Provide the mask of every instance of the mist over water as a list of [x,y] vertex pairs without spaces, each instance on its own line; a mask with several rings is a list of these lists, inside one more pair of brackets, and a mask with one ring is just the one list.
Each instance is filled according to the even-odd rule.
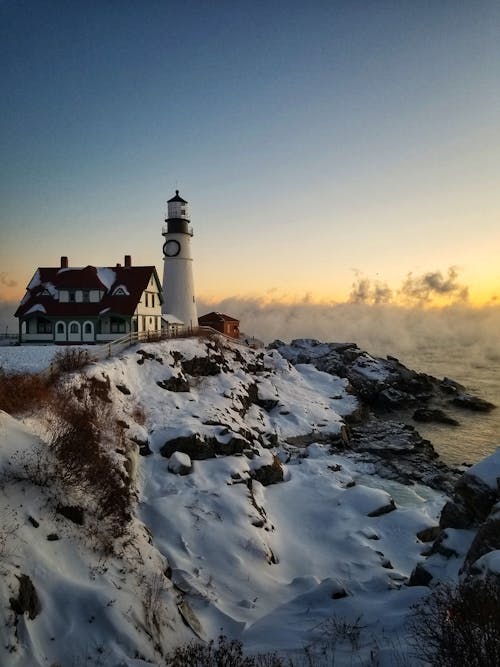
[[488,306],[477,308],[461,304],[440,309],[408,308],[388,304],[345,303],[330,305],[308,303],[307,299],[298,304],[264,303],[257,299],[231,298],[216,304],[199,304],[199,313],[215,309],[240,318],[242,330],[268,343],[277,338],[287,341],[303,337],[315,338],[327,342],[354,342],[374,356],[394,356],[411,368],[441,378],[447,376],[466,386],[468,390],[499,406],[489,414],[454,410],[453,415],[460,423],[460,427],[418,424],[418,431],[430,440],[448,463],[474,462],[492,452],[500,443],[500,306]]

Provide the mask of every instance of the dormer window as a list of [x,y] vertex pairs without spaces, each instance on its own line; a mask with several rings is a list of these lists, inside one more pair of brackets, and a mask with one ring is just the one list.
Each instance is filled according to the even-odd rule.
[[130,296],[130,292],[128,290],[126,285],[122,284],[116,286],[112,293],[112,296]]
[[48,290],[46,289],[42,289],[39,294],[39,296],[50,296],[50,294]]

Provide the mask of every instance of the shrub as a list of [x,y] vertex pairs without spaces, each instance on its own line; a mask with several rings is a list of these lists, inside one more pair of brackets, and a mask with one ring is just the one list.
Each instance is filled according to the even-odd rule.
[[430,664],[445,667],[456,667],[456,665],[466,665],[470,667],[492,667],[500,664],[500,579],[492,577],[484,580],[473,578],[466,580],[455,588],[443,585],[438,588],[427,598],[416,606],[412,626],[415,647],[417,655],[422,655]]
[[243,644],[237,640],[230,640],[222,634],[218,637],[217,646],[212,639],[207,644],[193,643],[176,648],[173,652],[166,656],[165,667],[284,667],[285,663],[276,653],[261,654],[255,657],[243,655]]
[[88,350],[76,347],[66,347],[54,355],[51,367],[54,374],[77,371],[81,369],[92,361],[91,355],[90,355]]
[[46,401],[50,391],[50,385],[49,381],[40,375],[28,373],[9,373],[0,368],[0,409],[13,415],[31,411],[36,409]]
[[70,504],[82,503],[91,510],[91,523],[87,527],[97,539],[99,546],[108,551],[112,550],[112,542],[125,534],[130,518],[132,495],[129,481],[122,463],[117,457],[115,450],[118,445],[124,446],[125,441],[123,428],[113,418],[111,406],[100,395],[101,389],[96,390],[96,384],[90,381],[81,387],[77,398],[69,386],[62,385],[57,388],[54,404],[55,416],[52,423],[52,437],[49,443],[49,451],[54,469],[54,477],[59,483],[64,500]]

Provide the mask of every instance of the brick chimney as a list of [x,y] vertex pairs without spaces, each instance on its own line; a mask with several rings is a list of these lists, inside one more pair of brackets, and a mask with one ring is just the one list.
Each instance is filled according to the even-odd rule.
[[127,267],[131,267],[132,265],[132,260],[131,255],[125,255],[124,258],[124,266]]
[[60,261],[60,267],[63,268],[68,268],[68,257],[66,256],[61,256]]

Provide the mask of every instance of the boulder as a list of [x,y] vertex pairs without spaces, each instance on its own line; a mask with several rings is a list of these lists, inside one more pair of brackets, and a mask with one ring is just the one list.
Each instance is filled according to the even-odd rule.
[[269,465],[265,465],[258,468],[253,469],[251,473],[251,477],[259,482],[264,486],[282,482],[284,477],[282,464],[277,456],[273,456],[273,463]]
[[18,615],[28,614],[29,619],[34,620],[41,610],[41,604],[38,595],[31,579],[28,575],[22,574],[17,577],[19,582],[19,589],[17,598],[11,597],[9,600],[11,609]]
[[190,458],[187,454],[177,451],[171,455],[168,465],[168,470],[171,472],[182,476],[190,474],[192,471],[192,463]]
[[393,499],[391,499],[387,504],[380,507],[372,511],[367,514],[368,517],[377,517],[391,512],[397,509]]
[[152,452],[150,448],[148,439],[144,440],[135,437],[131,437],[130,440],[136,444],[138,446],[139,450],[139,454],[142,456],[148,456],[152,454]]
[[493,551],[500,550],[500,518],[491,518],[485,522],[480,526],[465,558],[462,571],[469,572],[474,563],[480,558],[486,554]]
[[460,423],[439,409],[417,408],[413,414],[413,420],[420,422],[430,422],[439,423],[456,426]]
[[221,355],[213,355],[215,356],[199,357],[194,357],[191,359],[182,361],[182,368],[184,372],[192,376],[209,376],[218,375],[221,371],[221,367],[225,364],[224,359]]
[[421,530],[417,532],[416,536],[418,540],[425,543],[432,542],[438,537],[440,529],[439,526],[431,526]]
[[498,498],[498,494],[482,479],[468,470],[458,481],[455,488],[456,495],[461,498],[466,509],[472,516],[474,520],[480,523],[486,519]]
[[190,392],[190,387],[189,382],[184,375],[178,375],[170,377],[166,380],[157,382],[158,386],[166,390],[174,392]]
[[462,408],[474,411],[484,412],[488,412],[492,410],[496,407],[494,404],[487,401],[478,397],[467,394],[459,394],[453,398],[453,404],[461,408]]
[[469,528],[473,521],[473,514],[467,509],[463,503],[458,500],[456,501],[448,501],[443,508],[439,522],[439,528],[442,529],[448,528],[463,529]]
[[171,440],[166,442],[160,450],[160,454],[169,459],[175,451],[187,454],[193,460],[203,460],[215,457],[215,453],[214,439],[207,440],[196,433],[186,436],[180,436]]
[[424,566],[420,563],[418,563],[412,572],[410,578],[408,582],[408,586],[429,586],[429,585],[433,578],[432,574],[426,570]]

